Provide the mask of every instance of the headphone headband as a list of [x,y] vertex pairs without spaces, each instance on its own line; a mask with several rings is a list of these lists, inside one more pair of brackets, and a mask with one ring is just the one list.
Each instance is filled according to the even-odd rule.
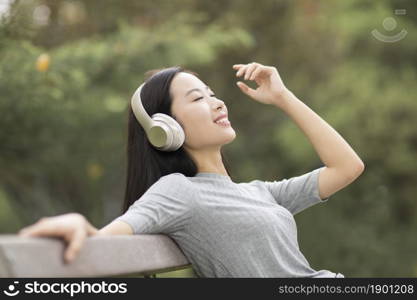
[[133,95],[131,99],[131,104],[133,112],[135,116],[138,121],[142,126],[146,132],[151,128],[153,124],[152,119],[148,114],[144,108],[142,102],[140,95],[141,93],[142,88],[145,84],[146,83],[142,83],[137,89]]

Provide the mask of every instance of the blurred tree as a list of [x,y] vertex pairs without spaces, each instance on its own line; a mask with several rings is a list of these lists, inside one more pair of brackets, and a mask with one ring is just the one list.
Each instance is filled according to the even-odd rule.
[[[0,178],[3,188],[13,200],[12,204],[26,221],[32,221],[43,215],[55,214],[73,210],[83,213],[97,222],[103,223],[103,199],[112,203],[112,216],[120,212],[124,172],[124,140],[126,133],[124,120],[131,93],[143,79],[144,70],[173,65],[191,66],[213,62],[220,48],[251,46],[251,38],[242,30],[234,28],[228,29],[214,24],[197,31],[193,24],[198,15],[189,15],[185,12],[171,17],[158,26],[151,29],[143,26],[132,26],[120,21],[118,31],[104,36],[71,42],[45,52],[24,39],[9,39],[1,52],[0,76],[2,80],[0,86],[2,97],[0,109],[7,116],[0,121],[0,127],[9,129],[0,133],[1,155],[1,165]],[[29,207],[37,202],[37,210],[21,209]],[[174,33],[170,28],[176,28]]]
[[[236,86],[232,64],[255,61],[277,67],[287,86],[343,136],[365,162],[366,170],[359,179],[332,197],[325,207],[316,206],[296,216],[302,251],[315,268],[327,268],[349,276],[417,276],[416,239],[417,222],[416,185],[416,112],[417,20],[411,12],[417,11],[417,1],[364,0],[333,1],[317,0],[208,1],[186,0],[159,1],[15,0],[8,16],[2,18],[0,29],[0,127],[0,188],[0,201],[5,198],[26,223],[41,216],[72,210],[82,212],[98,224],[116,216],[120,209],[124,175],[125,112],[131,94],[141,81],[144,70],[171,65],[184,65],[197,71],[226,103],[231,121],[238,134],[236,140],[225,148],[235,182],[254,179],[277,180],[299,175],[321,165],[318,156],[296,125],[275,107],[260,105],[244,96]],[[374,28],[387,35],[393,35],[403,28],[408,32],[404,39],[395,43],[384,43],[374,38],[371,33]],[[395,17],[397,27],[391,31],[385,29],[382,22],[388,17]],[[394,15],[394,9],[405,9],[406,15]]]

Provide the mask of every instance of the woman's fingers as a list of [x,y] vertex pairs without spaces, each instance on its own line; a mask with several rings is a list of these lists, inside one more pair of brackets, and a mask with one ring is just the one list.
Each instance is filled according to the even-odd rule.
[[235,69],[239,69],[241,67],[245,65],[242,64],[237,64],[233,65],[233,68]]
[[38,222],[30,226],[21,229],[18,233],[19,236],[24,237],[48,237],[52,236],[63,237],[69,244],[65,252],[64,258],[67,263],[72,262],[80,250],[86,238],[87,234],[86,230],[83,228],[77,228],[71,235],[71,232],[65,232],[61,230],[44,220],[39,220]]
[[252,75],[255,74],[253,73],[259,69],[261,65],[257,63],[253,62],[254,63],[244,64],[237,64],[233,65],[233,68],[238,70],[236,74],[237,77],[244,75],[244,80],[252,80],[256,77]]
[[69,214],[60,215],[52,217],[42,218],[32,225],[23,228],[18,232],[19,236],[26,237],[42,237],[40,236],[49,237],[59,237],[64,239],[68,244],[64,254],[64,259],[66,263],[73,261],[83,245],[85,240],[89,234],[94,235],[98,230],[88,223],[84,216],[77,213],[67,213]]
[[250,80],[254,80],[258,77],[259,73],[263,72],[262,71],[262,69],[263,68],[259,67],[255,69],[251,75],[249,79]]
[[48,224],[44,221],[39,221],[33,225],[25,227],[19,231],[19,236],[25,237],[34,236],[51,236],[58,235],[58,233],[54,227],[48,226]]
[[237,77],[242,76],[246,70],[248,66],[249,65],[245,65],[245,66],[240,67],[237,73],[236,74]]
[[69,242],[69,244],[65,252],[65,253],[64,257],[66,262],[69,263],[73,261],[76,256],[77,256],[83,245],[86,238],[86,232],[82,230],[77,230],[71,238]]
[[244,83],[240,81],[238,81],[237,84],[238,86],[243,92],[252,97],[255,95],[256,91],[256,90],[253,89],[248,86]]
[[245,75],[244,79],[246,80],[250,79],[252,74],[252,73],[260,66],[254,63],[251,63],[248,68],[246,72],[245,71]]

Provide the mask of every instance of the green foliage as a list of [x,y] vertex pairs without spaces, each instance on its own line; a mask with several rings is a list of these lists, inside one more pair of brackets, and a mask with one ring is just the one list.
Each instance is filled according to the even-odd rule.
[[[108,196],[116,198],[121,208],[124,162],[125,116],[131,93],[143,79],[143,74],[146,70],[170,65],[198,65],[211,63],[221,49],[245,47],[250,46],[251,38],[243,31],[235,28],[229,29],[214,24],[198,31],[192,25],[194,17],[181,14],[151,30],[120,23],[117,31],[104,37],[94,37],[68,43],[47,52],[50,58],[49,67],[43,72],[36,69],[36,61],[45,50],[32,45],[29,41],[8,39],[7,47],[2,49],[2,58],[0,68],[2,99],[0,103],[0,109],[6,116],[0,120],[0,128],[8,128],[0,133],[2,147],[0,179],[5,190],[14,197],[13,204],[26,220],[32,220],[44,215],[73,210],[86,214],[97,222],[103,222],[103,200]],[[34,203],[38,203],[38,210],[28,212],[17,208],[29,207]],[[170,32],[169,28],[176,28],[176,32]]]
[[[83,213],[97,225],[106,223],[119,214],[124,184],[125,117],[131,94],[142,80],[145,70],[180,64],[196,71],[226,103],[232,123],[238,135],[235,141],[225,148],[235,182],[256,179],[275,180],[299,175],[321,165],[319,158],[303,134],[289,118],[272,106],[262,106],[242,94],[236,86],[232,64],[255,61],[277,67],[286,85],[303,101],[339,132],[365,162],[366,170],[355,182],[336,194],[325,204],[311,208],[296,216],[301,249],[314,268],[340,272],[349,277],[417,276],[416,236],[417,220],[416,187],[417,105],[415,101],[417,72],[417,21],[410,16],[417,8],[416,1],[390,1],[312,1],[308,0],[290,1],[202,1],[184,0],[162,1],[100,1],[35,0],[14,2],[11,17],[2,19],[0,28],[0,188],[1,224],[4,232],[9,232],[42,216],[71,211]],[[51,7],[50,24],[41,26],[33,23],[30,13],[41,3]],[[374,28],[387,35],[393,35],[403,28],[409,33],[404,39],[395,43],[377,41],[370,33]],[[381,22],[390,15],[396,19],[397,27],[393,32],[384,31]],[[40,66],[37,62],[43,54],[49,54],[49,63]],[[406,16],[395,16],[392,11],[401,8],[408,10]]]

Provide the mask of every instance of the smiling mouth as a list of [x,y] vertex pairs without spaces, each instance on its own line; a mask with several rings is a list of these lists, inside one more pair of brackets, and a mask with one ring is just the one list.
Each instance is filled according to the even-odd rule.
[[226,118],[223,118],[215,122],[214,123],[218,125],[223,127],[227,127],[231,125],[230,121],[225,117]]

